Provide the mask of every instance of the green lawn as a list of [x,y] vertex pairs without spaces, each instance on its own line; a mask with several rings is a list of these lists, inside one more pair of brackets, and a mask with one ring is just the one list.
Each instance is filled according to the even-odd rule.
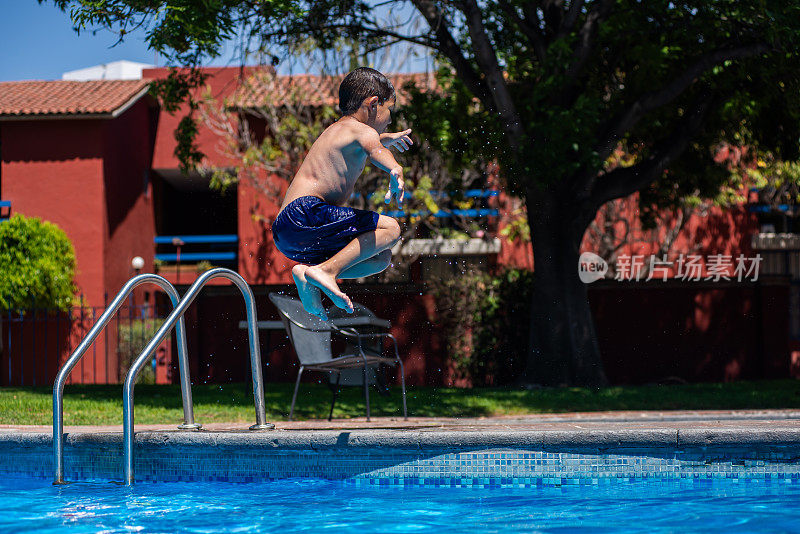
[[[674,410],[800,408],[800,381],[782,380],[707,384],[614,387],[597,390],[574,388],[523,390],[511,388],[485,388],[471,389],[412,387],[408,389],[408,415],[431,417],[467,417],[585,411],[632,410]],[[193,391],[196,420],[201,423],[220,422],[254,422],[252,391],[249,384],[195,385]],[[96,424],[122,425],[121,386],[66,386],[64,408],[66,425]],[[47,387],[26,388],[0,387],[0,424],[52,424],[52,389]],[[182,416],[179,386],[138,385],[135,390],[137,423],[180,423]],[[297,419],[326,417],[331,393],[325,385],[302,383],[297,402]],[[265,393],[268,420],[286,420],[294,384],[266,384]],[[335,418],[364,416],[362,389],[344,387],[334,414]],[[371,392],[372,414],[376,416],[401,415],[400,388],[394,388],[389,398]]]

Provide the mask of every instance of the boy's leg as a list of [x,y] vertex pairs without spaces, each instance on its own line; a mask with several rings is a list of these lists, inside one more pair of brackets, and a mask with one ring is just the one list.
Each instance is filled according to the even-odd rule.
[[319,288],[309,283],[305,277],[305,273],[308,267],[307,265],[299,264],[292,267],[292,276],[296,285],[300,299],[306,311],[326,321],[327,317],[326,311],[321,301],[321,296]]
[[[307,312],[327,321],[327,313],[321,301],[320,289],[307,281],[305,273],[309,266],[298,264],[293,267],[292,274],[302,303]],[[376,255],[353,265],[339,274],[338,279],[352,279],[365,277],[381,272],[387,268],[391,262],[391,250],[385,250]]]
[[398,223],[390,217],[380,215],[376,230],[358,235],[340,251],[332,257],[319,265],[308,267],[305,272],[305,276],[308,282],[318,287],[333,301],[336,306],[349,311],[353,309],[350,299],[341,291],[336,283],[336,279],[343,272],[358,263],[392,247],[400,238],[401,229]]
[[370,258],[366,259],[355,264],[341,272],[337,277],[340,279],[354,279],[368,276],[382,272],[390,265],[392,253],[387,249]]

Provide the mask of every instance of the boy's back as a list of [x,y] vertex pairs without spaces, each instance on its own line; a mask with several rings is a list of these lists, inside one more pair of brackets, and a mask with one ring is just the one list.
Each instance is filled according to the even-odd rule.
[[362,146],[363,139],[370,136],[370,132],[378,139],[377,132],[370,127],[352,118],[345,116],[327,128],[313,144],[287,191],[281,209],[297,198],[308,195],[318,196],[328,203],[338,206],[344,205],[351,196],[356,182],[365,166],[368,155]]

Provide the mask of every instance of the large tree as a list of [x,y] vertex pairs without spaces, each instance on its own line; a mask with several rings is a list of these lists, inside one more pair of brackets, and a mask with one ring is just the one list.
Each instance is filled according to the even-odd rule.
[[[723,140],[767,148],[782,158],[795,158],[800,131],[798,41],[800,37],[800,4],[791,0],[486,0],[386,0],[378,3],[355,0],[55,0],[62,8],[69,8],[78,27],[101,25],[123,33],[143,24],[151,45],[175,63],[192,65],[219,53],[221,42],[236,35],[259,50],[277,50],[311,38],[321,48],[331,48],[343,37],[379,47],[403,40],[432,50],[452,71],[445,95],[419,100],[418,124],[442,150],[471,159],[476,153],[499,160],[509,191],[526,200],[535,266],[528,363],[524,381],[550,385],[566,384],[599,385],[606,383],[586,292],[577,275],[579,245],[588,225],[606,202],[639,191],[652,202],[672,202],[687,190],[712,195],[727,178],[724,168],[714,168],[709,151]],[[394,8],[425,22],[422,28],[387,23],[378,15]],[[620,147],[635,157],[631,165],[608,169],[605,161]]]

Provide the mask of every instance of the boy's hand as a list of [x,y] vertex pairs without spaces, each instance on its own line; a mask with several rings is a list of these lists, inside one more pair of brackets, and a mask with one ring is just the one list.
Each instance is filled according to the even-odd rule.
[[390,171],[390,187],[385,196],[385,204],[391,204],[392,195],[396,197],[398,206],[401,204],[404,197],[404,191],[403,168],[399,165]]
[[408,129],[401,132],[381,134],[380,139],[383,146],[387,148],[396,148],[401,152],[408,150],[413,143],[409,135],[412,130]]

